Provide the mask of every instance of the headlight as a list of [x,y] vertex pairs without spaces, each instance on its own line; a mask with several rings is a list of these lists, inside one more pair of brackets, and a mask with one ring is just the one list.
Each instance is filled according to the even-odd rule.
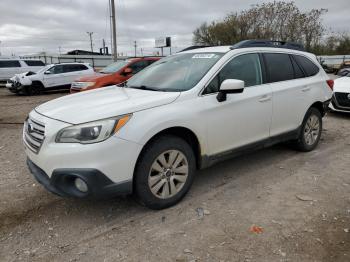
[[107,139],[117,132],[128,122],[132,115],[130,114],[123,116],[97,121],[84,124],[71,126],[63,129],[57,134],[56,139],[56,143],[75,143],[88,144],[101,142]]
[[86,88],[94,86],[97,83],[95,82],[73,82],[72,85],[73,88],[83,89],[87,89]]

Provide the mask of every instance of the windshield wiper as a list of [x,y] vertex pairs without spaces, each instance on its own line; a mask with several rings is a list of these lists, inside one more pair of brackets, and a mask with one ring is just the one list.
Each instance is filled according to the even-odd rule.
[[139,89],[143,90],[156,91],[163,91],[156,88],[150,87],[143,85],[140,86],[127,86],[128,88]]

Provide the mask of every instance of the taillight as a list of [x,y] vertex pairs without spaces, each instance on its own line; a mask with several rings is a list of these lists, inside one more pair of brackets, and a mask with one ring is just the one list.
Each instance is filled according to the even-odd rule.
[[331,90],[333,91],[334,84],[334,80],[328,80],[326,81]]

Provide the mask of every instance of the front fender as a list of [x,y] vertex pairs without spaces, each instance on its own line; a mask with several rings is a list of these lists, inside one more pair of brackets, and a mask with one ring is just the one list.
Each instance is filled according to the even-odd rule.
[[32,80],[28,77],[21,77],[19,80],[20,84],[23,86],[28,86],[32,85]]
[[133,117],[130,120],[117,134],[118,137],[127,140],[137,143],[143,146],[153,137],[164,130],[175,127],[180,127],[185,128],[193,132],[196,136],[199,142],[201,150],[201,154],[204,155],[207,153],[207,144],[206,133],[207,135],[206,121],[204,121],[203,117],[196,113],[196,112],[190,104],[186,105],[188,103],[182,103],[180,107],[178,103],[172,103],[174,104],[154,108],[134,113]]

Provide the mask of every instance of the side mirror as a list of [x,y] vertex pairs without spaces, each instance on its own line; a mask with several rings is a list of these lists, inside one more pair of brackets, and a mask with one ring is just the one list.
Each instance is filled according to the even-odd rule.
[[45,71],[44,73],[45,75],[49,75],[53,73],[50,71]]
[[222,102],[227,100],[227,94],[233,94],[242,93],[244,90],[245,85],[244,81],[240,80],[232,79],[227,79],[225,80],[224,80],[220,87],[219,94],[218,92],[217,98],[218,102]]
[[133,73],[133,69],[129,68],[127,68],[124,70],[124,74],[127,75],[132,74]]

